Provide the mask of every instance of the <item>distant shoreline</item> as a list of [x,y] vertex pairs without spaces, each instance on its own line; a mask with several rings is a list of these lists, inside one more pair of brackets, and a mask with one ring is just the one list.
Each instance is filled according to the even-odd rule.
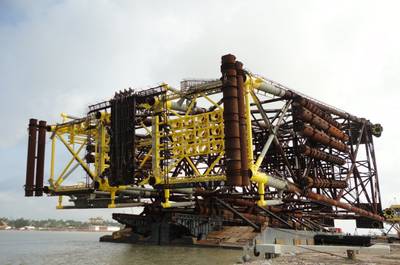
[[111,233],[115,231],[99,230],[81,229],[0,229],[0,232],[7,231],[27,232],[87,232],[94,233],[92,232],[99,233]]

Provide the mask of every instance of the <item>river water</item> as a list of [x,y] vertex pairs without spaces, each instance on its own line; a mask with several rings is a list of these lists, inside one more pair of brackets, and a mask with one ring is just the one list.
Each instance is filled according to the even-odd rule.
[[122,244],[99,242],[99,237],[105,233],[85,232],[60,232],[38,231],[0,231],[0,265],[17,264],[37,265],[42,264],[58,265],[65,264],[101,265],[103,264],[118,265],[133,264],[137,265],[148,264],[160,264],[165,265],[174,264],[183,265],[187,264],[194,265],[233,264],[240,260],[241,255],[241,251],[235,250],[208,248],[183,247],[179,246],[150,246],[127,244]]

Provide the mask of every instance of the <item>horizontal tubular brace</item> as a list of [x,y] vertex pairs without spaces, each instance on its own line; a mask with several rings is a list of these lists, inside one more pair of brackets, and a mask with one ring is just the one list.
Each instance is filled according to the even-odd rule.
[[337,156],[332,155],[328,153],[324,152],[314,148],[312,148],[306,145],[300,145],[298,148],[298,152],[306,156],[317,159],[325,161],[334,163],[340,165],[344,165],[346,161],[343,159]]
[[325,133],[306,124],[302,123],[296,123],[295,127],[296,131],[298,131],[304,136],[311,139],[312,140],[318,142],[336,149],[343,152],[347,153],[348,151],[347,145],[343,143],[331,137],[330,137]]

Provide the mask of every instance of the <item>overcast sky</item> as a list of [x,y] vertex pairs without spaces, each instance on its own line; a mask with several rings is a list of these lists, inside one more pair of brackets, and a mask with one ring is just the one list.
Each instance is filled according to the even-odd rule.
[[77,115],[85,114],[87,105],[110,98],[116,90],[129,87],[142,88],[156,85],[163,81],[176,86],[182,78],[219,78],[220,55],[233,52],[252,72],[261,74],[306,94],[352,113],[382,124],[384,128],[382,138],[374,138],[379,171],[382,197],[385,206],[394,202],[394,197],[399,196],[400,178],[397,173],[400,146],[398,136],[400,67],[399,1],[141,1],[15,1],[0,0],[0,167],[0,216],[42,218],[52,217],[82,219],[95,215],[110,217],[111,210],[55,211],[55,200],[46,198],[23,198],[23,186],[25,179],[28,119],[34,117],[52,122],[58,121],[61,112]]

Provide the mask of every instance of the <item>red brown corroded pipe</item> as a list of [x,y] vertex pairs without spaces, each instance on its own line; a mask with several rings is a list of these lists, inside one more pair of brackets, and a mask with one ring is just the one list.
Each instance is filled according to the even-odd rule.
[[323,132],[310,126],[303,123],[297,123],[296,125],[296,129],[301,132],[304,136],[309,138],[315,141],[326,145],[336,149],[343,152],[348,152],[348,150],[347,146],[343,143],[329,136]]
[[310,191],[303,195],[301,189],[296,186],[292,183],[288,183],[288,191],[300,195],[302,195],[310,199],[326,203],[333,206],[337,206],[338,207],[349,211],[360,215],[361,216],[367,217],[378,221],[384,221],[385,219],[381,216],[377,214],[372,213],[349,204],[345,203],[332,199],[320,194],[315,193]]
[[239,122],[238,99],[237,78],[237,74],[235,65],[236,59],[235,55],[228,54],[223,56],[222,57],[222,66],[221,64],[223,101],[224,109],[223,113],[224,119],[225,145],[225,164],[226,166],[225,171],[227,179],[227,184],[231,186],[242,186],[241,167],[240,136]]
[[44,170],[45,154],[46,132],[46,121],[39,121],[38,138],[37,154],[36,175],[35,196],[43,196],[43,190]]
[[315,104],[306,98],[300,97],[297,101],[300,105],[319,116],[335,127],[338,128],[340,128],[341,127],[339,123],[334,120],[331,116],[323,111]]
[[237,61],[235,65],[236,67],[237,74],[238,96],[238,100],[239,122],[240,144],[241,148],[240,150],[241,154],[241,168],[242,182],[242,186],[246,186],[250,185],[248,170],[249,170],[248,158],[247,139],[247,129],[246,125],[245,106],[245,102],[244,100],[245,96],[244,91],[244,87],[245,75],[243,71],[243,65],[241,62]]
[[304,178],[304,183],[302,184],[308,188],[327,188],[342,189],[347,188],[348,185],[346,181],[329,179],[315,178],[308,177]]
[[35,165],[36,148],[37,128],[37,120],[35,119],[30,119],[29,123],[28,132],[29,136],[28,137],[28,141],[27,162],[26,176],[25,191],[25,196],[33,196],[34,187]]
[[349,140],[349,136],[345,133],[340,130],[336,127],[329,123],[325,120],[316,114],[304,108],[300,107],[296,107],[295,109],[294,107],[294,113],[296,117],[301,119],[302,120],[310,123],[314,125],[318,128],[323,130],[324,131],[329,135],[334,137],[342,141],[346,142]]
[[345,160],[341,158],[327,153],[314,148],[312,148],[306,145],[301,145],[298,147],[298,151],[304,155],[310,157],[329,162],[341,165],[345,164],[346,161]]

